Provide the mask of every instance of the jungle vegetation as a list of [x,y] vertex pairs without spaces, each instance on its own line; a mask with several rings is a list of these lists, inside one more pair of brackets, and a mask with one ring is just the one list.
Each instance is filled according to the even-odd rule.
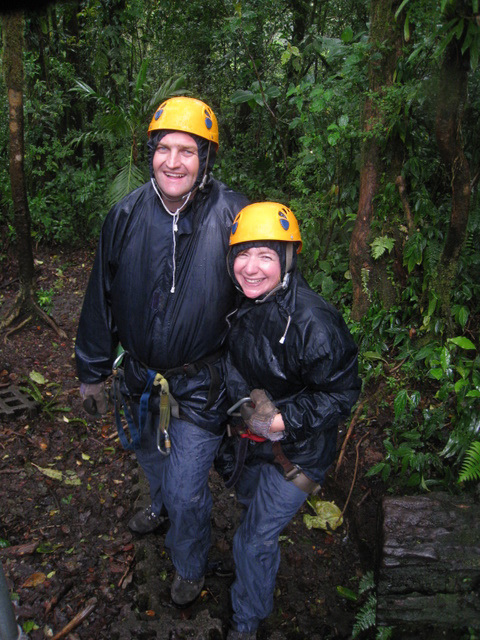
[[479,351],[480,289],[480,67],[480,0],[208,0],[72,0],[40,4],[38,9],[3,13],[0,130],[0,205],[1,261],[15,251],[19,261],[21,305],[35,298],[32,252],[37,245],[93,246],[110,205],[147,179],[146,130],[156,105],[170,95],[191,95],[207,101],[218,114],[221,140],[215,176],[255,200],[270,199],[288,204],[300,219],[305,243],[300,265],[311,286],[341,309],[359,345],[364,388],[356,419],[375,421],[378,410],[391,417],[383,426],[385,458],[372,469],[393,490],[423,492],[437,487],[455,492],[473,489],[480,477],[480,368]]

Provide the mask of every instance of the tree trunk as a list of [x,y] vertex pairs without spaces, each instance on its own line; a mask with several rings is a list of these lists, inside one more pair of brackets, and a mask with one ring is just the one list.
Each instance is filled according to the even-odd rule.
[[24,22],[22,12],[6,14],[2,17],[4,78],[8,94],[9,112],[9,166],[12,195],[20,287],[15,303],[9,312],[0,323],[0,330],[9,326],[23,313],[30,314],[26,320],[19,325],[23,326],[35,314],[43,319],[62,337],[67,336],[46,313],[42,311],[35,301],[34,286],[34,268],[31,235],[31,221],[26,190],[24,166],[24,125],[23,102],[24,77],[23,62],[23,32]]
[[5,82],[8,92],[9,114],[9,166],[14,214],[14,219],[21,291],[24,297],[31,297],[32,291],[34,271],[32,246],[30,229],[31,223],[26,191],[24,168],[24,126],[23,103],[23,82],[24,78],[22,57],[23,49],[23,13],[12,13],[3,16],[2,21],[4,58],[3,56]]
[[383,117],[379,98],[383,89],[391,85],[400,51],[399,43],[401,39],[398,23],[394,20],[394,13],[398,4],[398,0],[371,0],[371,24],[370,39],[372,50],[370,58],[369,81],[370,95],[366,100],[364,107],[364,122],[363,126],[365,141],[362,151],[362,164],[360,172],[360,184],[359,203],[356,220],[350,243],[350,271],[352,279],[353,291],[352,319],[358,320],[365,314],[369,306],[373,292],[377,289],[383,299],[390,296],[386,275],[375,269],[370,252],[371,225],[375,215],[374,201],[379,189],[379,177],[385,170],[381,167],[383,148]]
[[467,100],[467,86],[469,62],[469,50],[462,54],[461,50],[463,40],[453,38],[446,50],[441,72],[436,119],[436,137],[441,157],[451,178],[452,204],[449,228],[439,266],[437,288],[441,298],[441,311],[445,318],[450,317],[450,300],[459,257],[466,236],[471,192],[469,165],[463,150],[462,121],[464,106]]

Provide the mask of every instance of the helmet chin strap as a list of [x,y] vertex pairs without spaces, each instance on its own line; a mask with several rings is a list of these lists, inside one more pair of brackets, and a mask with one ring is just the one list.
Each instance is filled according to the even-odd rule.
[[210,153],[211,145],[211,141],[209,141],[207,152],[206,162],[205,163],[204,174],[198,188],[201,192],[205,186],[208,175],[208,166]]

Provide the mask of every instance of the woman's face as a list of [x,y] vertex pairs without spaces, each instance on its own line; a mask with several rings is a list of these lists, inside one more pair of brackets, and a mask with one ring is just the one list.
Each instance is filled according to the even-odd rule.
[[280,282],[281,272],[280,260],[278,254],[273,250],[267,247],[252,247],[243,251],[236,256],[233,267],[234,274],[245,296],[253,299],[269,292]]

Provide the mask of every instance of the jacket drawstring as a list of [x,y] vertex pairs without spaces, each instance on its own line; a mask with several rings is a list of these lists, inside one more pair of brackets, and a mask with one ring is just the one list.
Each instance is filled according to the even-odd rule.
[[172,217],[172,229],[173,251],[172,260],[173,264],[172,283],[170,293],[175,293],[176,277],[176,233],[178,230],[178,219],[181,212],[187,204],[193,191],[190,191],[185,197],[184,195],[185,200],[175,212],[171,212],[167,207],[157,186],[155,179],[151,177],[151,182],[155,191],[167,213]]
[[279,342],[280,344],[284,344],[286,336],[287,333],[291,322],[291,317],[289,314],[286,327],[283,335],[280,339]]

